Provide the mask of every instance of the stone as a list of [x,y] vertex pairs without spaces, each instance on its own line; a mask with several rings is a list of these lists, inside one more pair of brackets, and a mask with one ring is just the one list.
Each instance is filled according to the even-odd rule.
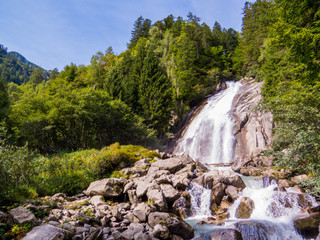
[[172,184],[174,187],[179,189],[184,190],[188,187],[190,183],[190,179],[188,177],[188,172],[185,172],[181,174],[176,174],[171,178]]
[[231,185],[229,185],[225,190],[226,194],[234,201],[239,197],[238,190],[237,188]]
[[320,217],[320,213],[318,212],[316,213],[312,213],[308,215],[300,216],[294,219],[294,225],[297,230],[303,237],[308,238],[315,238],[317,237],[319,233]]
[[178,218],[179,217],[169,217],[171,218],[167,219],[167,225],[166,225],[170,231],[171,234],[177,235],[183,238],[184,239],[192,239],[194,236],[194,229],[184,221],[183,220]]
[[255,207],[255,205],[253,201],[248,197],[243,197],[236,211],[236,217],[242,219],[249,219]]
[[163,160],[159,160],[151,164],[151,167],[157,167],[161,170],[167,170],[171,172],[169,173],[174,173],[186,166],[185,165],[179,157],[173,157],[175,158],[170,158]]
[[248,156],[246,156],[242,155],[244,156],[239,156],[233,163],[231,166],[232,170],[236,172],[240,173],[240,169],[246,166],[246,164],[250,163],[251,161],[252,163],[252,159]]
[[69,231],[61,228],[58,228],[48,224],[44,224],[44,225],[39,226],[32,229],[23,239],[24,240],[54,240],[71,239],[73,234]]
[[168,227],[164,226],[166,225],[157,224],[154,228],[153,231],[155,237],[158,238],[163,239],[167,239],[169,237],[170,233]]
[[211,204],[214,203],[216,203],[217,205],[221,205],[220,204],[222,200],[225,195],[225,191],[226,185],[222,183],[218,183],[214,185],[211,192]]
[[217,169],[205,173],[200,177],[201,178],[195,181],[203,186],[212,189],[215,184],[218,183],[222,183],[226,185],[232,185],[238,188],[245,188],[246,186],[241,177],[234,172],[226,170],[217,170]]
[[129,181],[124,187],[123,193],[127,193],[130,189],[133,189],[135,184],[134,183],[133,181]]
[[138,204],[139,202],[139,200],[136,194],[136,190],[128,190],[127,194],[128,193],[129,200],[131,204]]
[[151,237],[149,233],[145,233],[139,232],[140,233],[136,233],[134,236],[134,240],[152,240],[155,238]]
[[94,182],[91,182],[87,190],[84,191],[85,194],[91,196],[97,195],[101,195],[108,198],[109,197],[117,197],[122,194],[123,190],[123,186],[125,185],[126,181],[125,179],[110,178],[106,178],[106,179],[99,180]]
[[125,168],[121,170],[120,169],[120,173],[121,173],[130,177],[131,176],[135,175],[138,176],[143,176],[147,174],[147,170],[145,168],[137,167],[133,167],[131,168]]
[[180,196],[179,191],[177,190],[169,184],[161,184],[160,186],[165,198],[167,201],[168,202],[173,202],[177,200]]
[[281,190],[281,188],[288,188],[293,186],[294,184],[293,182],[285,179],[280,179],[278,180],[278,184]]
[[144,181],[140,181],[137,183],[136,194],[138,198],[144,196],[147,192],[149,188],[153,187],[158,186],[157,184],[153,182]]
[[160,186],[159,188],[149,188],[147,192],[148,201],[152,203],[155,207],[156,206],[159,211],[167,211],[168,209],[167,201],[166,200],[161,189],[160,190]]
[[15,208],[10,211],[10,214],[15,222],[20,225],[25,223],[29,223],[36,224],[37,222],[37,220],[34,214],[24,207],[20,206],[20,207]]
[[205,234],[208,239],[213,240],[243,240],[242,236],[240,232],[234,229],[219,229],[210,232],[206,234]]
[[96,195],[96,196],[91,197],[89,201],[90,203],[91,204],[95,206],[97,208],[101,207],[102,205],[103,207],[107,205],[106,204],[104,200],[104,197],[100,195]]
[[299,175],[291,178],[291,181],[296,184],[303,182],[310,179],[310,177],[308,175],[304,174],[300,175]]
[[151,165],[149,161],[150,160],[144,159],[142,159],[140,160],[136,162],[135,162],[134,166],[140,168],[145,168],[145,169]]
[[166,225],[167,223],[167,219],[171,218],[170,217],[168,213],[164,212],[153,212],[149,214],[148,219],[148,224],[149,224],[151,228],[153,228],[158,224]]
[[135,232],[131,230],[128,229],[126,230],[125,231],[121,233],[120,238],[121,239],[131,240],[134,239],[134,234]]

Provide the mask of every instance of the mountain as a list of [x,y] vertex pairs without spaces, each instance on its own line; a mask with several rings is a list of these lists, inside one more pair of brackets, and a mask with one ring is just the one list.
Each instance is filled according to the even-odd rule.
[[49,72],[44,69],[41,68],[37,65],[29,61],[23,56],[19,53],[14,51],[8,52],[6,47],[0,44],[0,79],[2,79],[6,81],[7,82],[13,82],[19,85],[28,82],[31,75],[34,70],[34,69],[39,68],[42,70],[45,76],[48,76]]

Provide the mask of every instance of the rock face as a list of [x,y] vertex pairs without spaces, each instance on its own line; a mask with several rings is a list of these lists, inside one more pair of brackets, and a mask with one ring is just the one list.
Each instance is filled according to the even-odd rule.
[[234,131],[236,140],[234,160],[241,156],[255,155],[269,147],[271,143],[271,138],[273,125],[272,122],[273,118],[272,113],[255,110],[261,100],[261,88],[264,82],[256,82],[253,80],[249,81],[243,80],[243,85],[240,89],[238,94],[235,97],[233,101],[233,109]]

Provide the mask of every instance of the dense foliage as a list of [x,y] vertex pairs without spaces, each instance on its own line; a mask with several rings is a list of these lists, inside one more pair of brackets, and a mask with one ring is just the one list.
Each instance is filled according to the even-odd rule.
[[320,156],[320,124],[319,120],[320,112],[320,48],[320,2],[316,0],[288,1],[290,0],[263,1],[259,0],[254,3],[246,4],[243,25],[243,37],[241,42],[243,47],[243,58],[244,64],[259,79],[264,80],[263,95],[266,106],[274,113],[276,124],[273,146],[277,161],[280,166],[290,169],[299,173],[306,173],[313,176],[309,184],[314,192],[320,196],[320,170],[319,166]]

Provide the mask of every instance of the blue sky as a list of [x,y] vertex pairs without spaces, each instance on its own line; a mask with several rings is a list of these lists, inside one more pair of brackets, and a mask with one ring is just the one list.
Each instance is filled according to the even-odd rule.
[[201,18],[201,21],[207,23],[211,28],[216,20],[225,28],[231,28],[241,31],[242,11],[245,0],[0,0],[0,44],[7,46],[9,51],[16,51],[20,53],[30,61],[48,70],[56,68],[63,70],[64,66],[72,62],[78,65],[82,64],[89,65],[92,55],[99,51],[105,51],[109,45],[113,47],[115,53],[119,54],[125,50],[130,38],[134,22],[141,15],[145,18],[151,19],[153,23],[166,17],[171,14],[185,18],[189,11]]

